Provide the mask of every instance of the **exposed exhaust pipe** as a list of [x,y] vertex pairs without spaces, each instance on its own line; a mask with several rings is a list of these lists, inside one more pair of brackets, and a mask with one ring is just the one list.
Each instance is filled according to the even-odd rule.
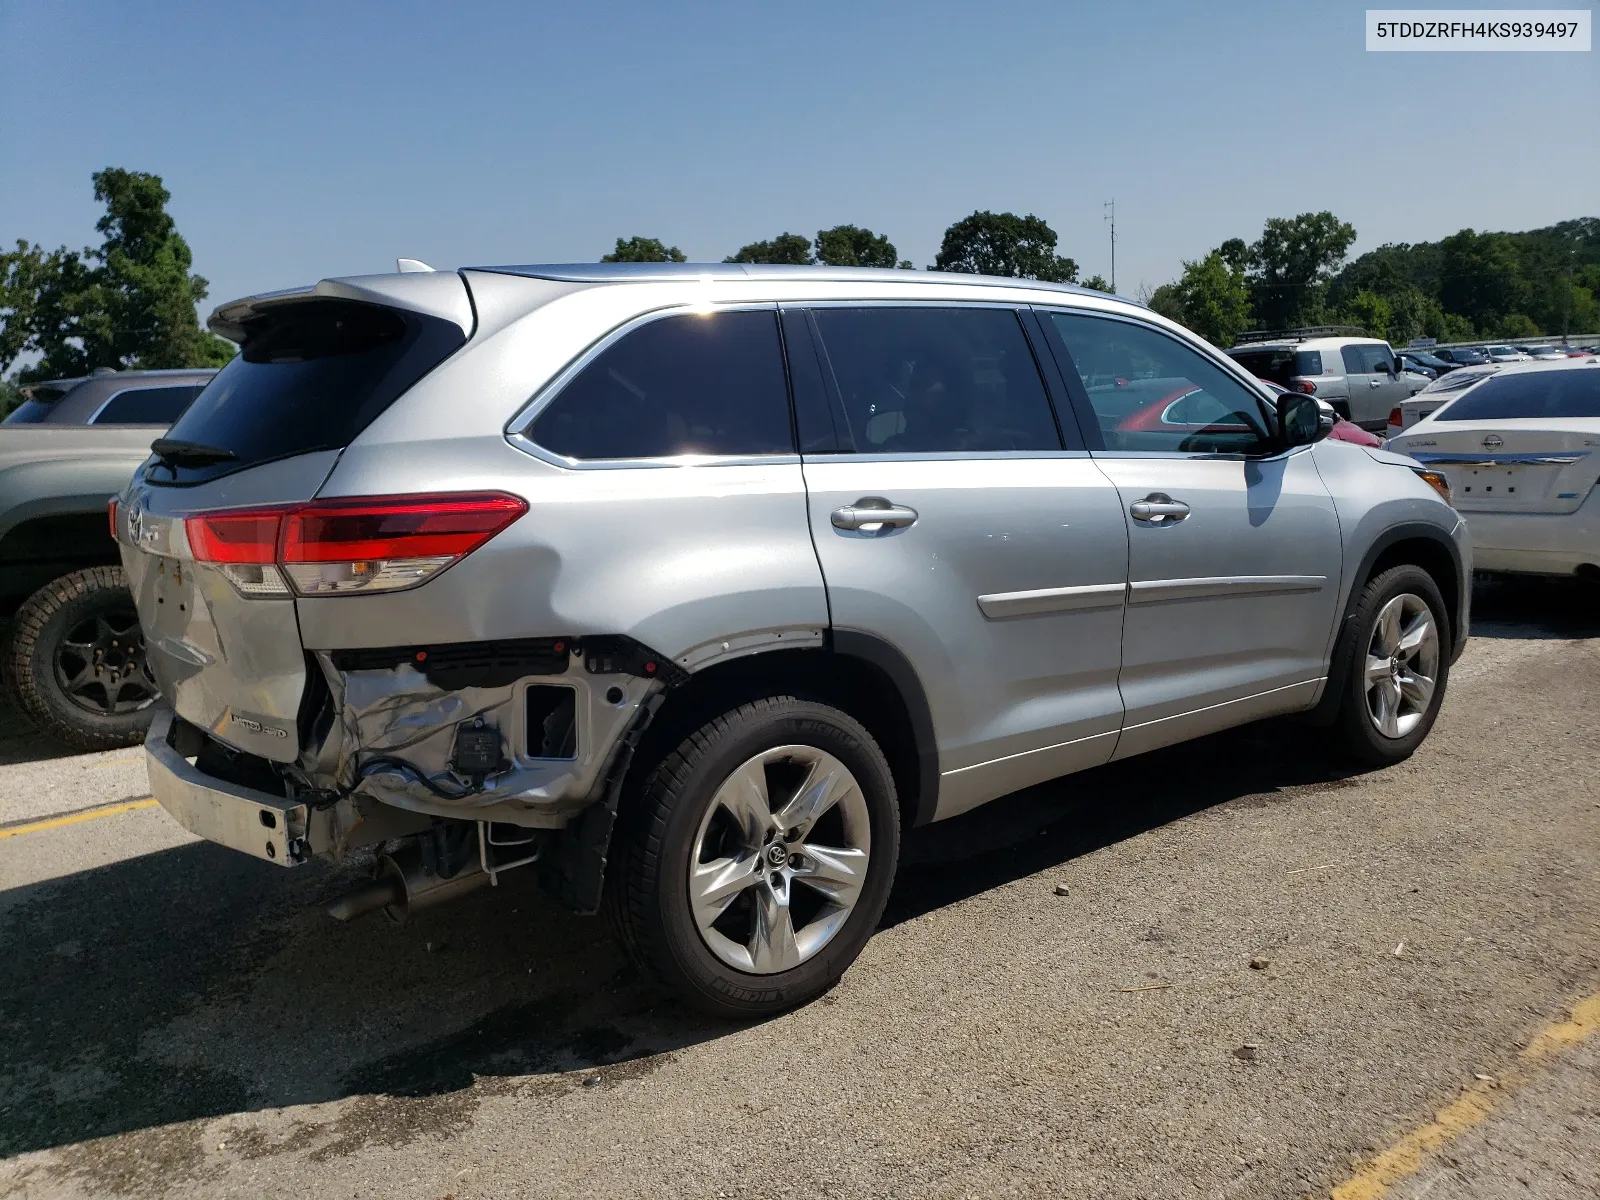
[[448,878],[425,872],[419,859],[400,862],[388,854],[379,859],[374,879],[330,904],[326,910],[335,920],[348,921],[382,908],[392,921],[403,922],[412,913],[467,894],[489,883],[490,877],[476,860],[467,862],[456,875]]

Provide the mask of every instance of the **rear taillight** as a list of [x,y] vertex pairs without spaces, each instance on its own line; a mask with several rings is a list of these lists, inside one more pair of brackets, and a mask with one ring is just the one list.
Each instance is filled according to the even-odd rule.
[[114,542],[118,537],[118,523],[119,501],[114,497],[108,502],[108,516],[110,533]]
[[523,499],[499,492],[321,500],[289,507],[200,514],[186,519],[186,529],[195,560],[217,564],[241,593],[247,595],[329,595],[398,590],[416,586],[472,552],[524,514],[528,506]]
[[1294,390],[1306,394],[1315,394],[1316,390],[1315,382],[1310,380],[1297,380],[1294,385]]
[[1391,410],[1387,420],[1387,425],[1399,428],[1403,426],[1403,416],[1400,407],[1396,407]]
[[283,513],[276,508],[204,514],[186,518],[185,529],[195,560],[215,564],[242,595],[253,597],[281,597],[289,594],[289,589],[274,563]]
[[415,586],[479,547],[528,511],[525,500],[501,493],[316,501],[286,515],[279,558],[296,591],[305,595],[392,590]]

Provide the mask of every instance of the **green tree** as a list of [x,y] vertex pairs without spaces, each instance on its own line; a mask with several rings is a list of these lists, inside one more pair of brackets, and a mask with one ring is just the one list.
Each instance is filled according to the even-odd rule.
[[1086,279],[1079,281],[1080,286],[1107,293],[1112,293],[1113,289],[1109,282],[1101,275],[1096,274]]
[[1180,290],[1176,283],[1167,283],[1157,287],[1144,298],[1145,304],[1153,311],[1172,320],[1182,323],[1186,323],[1186,315]]
[[1011,213],[980,211],[950,226],[946,231],[933,268],[937,270],[1070,283],[1076,280],[1078,267],[1074,260],[1056,254],[1057,235],[1043,220],[1031,214],[1023,218]]
[[1448,312],[1443,314],[1438,333],[1434,335],[1441,341],[1449,343],[1476,340],[1477,332],[1472,322],[1458,314]]
[[1202,260],[1183,263],[1183,272],[1176,286],[1178,304],[1183,314],[1180,321],[1217,346],[1226,348],[1234,343],[1236,336],[1251,324],[1250,297],[1244,271],[1230,264],[1219,249],[1211,252]]
[[1252,305],[1259,321],[1267,328],[1288,327],[1312,321],[1321,308],[1328,280],[1343,260],[1357,236],[1354,226],[1335,217],[1330,211],[1267,220],[1260,238],[1248,249]]
[[104,239],[99,247],[75,252],[63,247],[51,252],[19,240],[15,251],[0,255],[0,370],[25,352],[41,355],[20,377],[34,379],[83,374],[100,367],[143,369],[219,365],[233,357],[234,346],[201,330],[195,307],[207,296],[207,280],[191,272],[192,252],[165,208],[171,196],[157,175],[109,167],[93,175],[94,196],[107,207],[96,227]]
[[675,246],[667,246],[661,239],[636,236],[625,239],[618,237],[612,253],[602,256],[600,262],[617,263],[650,262],[668,262],[681,263],[687,261],[685,255]]
[[1563,332],[1573,334],[1592,333],[1600,330],[1600,302],[1593,291],[1583,285],[1572,285],[1567,297],[1568,303],[1563,313]]
[[744,245],[736,254],[727,257],[722,261],[730,263],[809,265],[814,262],[810,241],[802,236],[785,232],[770,240]]
[[1508,339],[1538,337],[1542,335],[1540,327],[1527,315],[1520,313],[1511,313],[1500,320],[1497,331],[1498,336]]
[[828,265],[894,268],[899,262],[896,248],[885,236],[874,234],[871,230],[847,224],[818,232],[815,243],[817,261]]
[[1370,291],[1362,291],[1355,294],[1338,313],[1340,322],[1361,327],[1368,336],[1388,339],[1392,311],[1389,302],[1377,293]]
[[1441,256],[1440,301],[1445,310],[1463,315],[1485,330],[1497,327],[1504,315],[1521,310],[1529,296],[1529,289],[1521,274],[1521,265],[1515,244],[1507,235],[1494,233],[1479,234],[1469,228],[1443,239],[1440,244]]
[[1396,345],[1405,344],[1414,338],[1422,336],[1438,336],[1437,330],[1443,318],[1443,312],[1438,303],[1423,293],[1421,289],[1411,284],[1405,284],[1383,297],[1390,307],[1387,338]]

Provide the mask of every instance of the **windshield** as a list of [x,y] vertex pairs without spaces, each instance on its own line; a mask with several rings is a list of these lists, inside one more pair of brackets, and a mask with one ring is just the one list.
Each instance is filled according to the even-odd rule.
[[1442,421],[1474,421],[1540,418],[1559,419],[1600,417],[1600,368],[1589,369],[1520,371],[1498,375],[1441,410],[1435,419]]

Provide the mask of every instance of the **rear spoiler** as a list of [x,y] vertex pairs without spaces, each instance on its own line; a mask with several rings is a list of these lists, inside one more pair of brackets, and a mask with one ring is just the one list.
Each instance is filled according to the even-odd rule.
[[244,339],[244,323],[273,307],[320,298],[351,300],[418,312],[447,320],[458,325],[469,338],[475,330],[476,320],[473,305],[463,278],[456,271],[374,275],[325,279],[313,285],[258,294],[219,305],[206,321],[210,332],[239,344]]

